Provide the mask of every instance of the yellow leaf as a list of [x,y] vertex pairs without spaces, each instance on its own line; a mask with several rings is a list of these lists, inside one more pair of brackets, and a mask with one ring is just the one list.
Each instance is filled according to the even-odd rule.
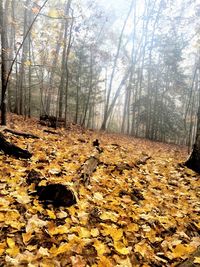
[[100,260],[97,266],[100,267],[112,267],[113,265],[110,260],[106,257],[105,256],[101,256],[100,259]]
[[18,247],[14,247],[14,248],[11,249],[11,248],[6,249],[6,253],[9,254],[9,255],[14,257],[20,253],[18,252],[20,252]]
[[33,245],[29,245],[25,248],[29,251],[33,251],[37,249],[37,245],[31,246]]
[[145,241],[141,241],[141,242],[135,245],[134,252],[138,252],[139,253],[144,257],[148,258],[152,257],[153,251],[151,247],[147,244],[146,245]]
[[99,236],[99,230],[96,228],[92,229],[91,230],[91,235],[92,237],[96,237]]
[[136,232],[140,229],[139,228],[138,224],[137,224],[131,223],[133,224],[129,224],[127,227],[127,231],[132,232]]
[[7,243],[9,248],[7,250],[6,248],[6,253],[10,255],[11,256],[15,257],[19,252],[19,248],[15,245],[15,241],[11,238],[7,238]]
[[194,251],[194,247],[191,247],[187,245],[182,244],[178,244],[172,251],[172,254],[174,258],[181,258],[186,255]]
[[118,240],[122,239],[123,235],[123,231],[122,229],[118,229],[111,226],[104,225],[105,229],[101,231],[103,235],[110,235],[115,243],[115,241],[120,241]]
[[194,224],[198,227],[199,230],[200,228],[200,222]]
[[50,255],[47,248],[40,247],[38,251],[38,255],[43,256],[50,256]]
[[100,216],[101,219],[104,220],[110,220],[114,222],[117,222],[119,215],[113,212],[103,212]]
[[55,256],[56,256],[63,253],[67,253],[71,251],[71,244],[67,243],[62,243],[57,249],[54,244],[53,246],[50,250],[49,252],[53,254]]
[[186,174],[190,175],[191,176],[195,176],[196,174],[193,170],[186,168],[185,169]]
[[23,233],[22,236],[24,245],[25,244],[27,244],[30,240],[32,237],[32,233],[30,232],[26,233]]
[[13,211],[8,211],[5,216],[5,220],[7,221],[11,220],[9,221],[14,220],[18,220],[20,217],[20,215],[18,211],[16,210],[11,210]]
[[106,253],[108,251],[108,247],[103,243],[98,240],[95,240],[94,244],[93,245],[95,248],[99,257]]
[[15,241],[11,238],[7,238],[7,243],[9,248],[14,248],[15,246]]
[[70,225],[71,224],[67,223],[63,225],[58,226],[58,227],[52,222],[51,221],[48,225],[48,231],[50,235],[64,234],[69,233],[70,229]]
[[123,255],[126,255],[130,253],[129,248],[125,247],[123,243],[119,241],[115,242],[114,243],[114,247],[117,252]]
[[200,265],[200,257],[195,257],[193,262],[195,263],[199,263]]
[[78,230],[79,237],[82,238],[90,238],[91,234],[90,236],[90,231],[87,229],[83,227],[80,227]]
[[4,253],[6,245],[6,242],[2,242],[4,243],[0,243],[0,256]]
[[0,222],[4,222],[5,220],[5,215],[2,213],[0,213]]
[[55,213],[53,211],[49,210],[47,210],[47,213],[51,220],[52,219],[56,219]]

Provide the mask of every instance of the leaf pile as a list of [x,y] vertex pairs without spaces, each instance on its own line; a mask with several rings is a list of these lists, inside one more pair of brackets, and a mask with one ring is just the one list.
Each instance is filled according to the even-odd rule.
[[[1,191],[0,206],[0,266],[39,266],[43,267],[64,266],[82,267],[86,266],[99,267],[117,266],[122,267],[175,266],[195,251],[200,244],[200,221],[199,190],[200,180],[198,175],[179,164],[186,159],[186,151],[180,147],[117,135],[99,133],[72,126],[70,130],[59,129],[57,135],[44,132],[45,127],[40,126],[33,120],[23,121],[22,117],[14,117],[16,129],[32,133],[40,137],[40,139],[25,139],[7,132],[6,136],[7,140],[31,152],[34,156],[29,160],[18,160],[0,153],[0,187]],[[29,194],[34,189],[32,184],[26,184],[27,174],[33,169],[40,172],[46,179],[41,181],[42,185],[53,183],[58,183],[69,186],[75,193],[77,198],[77,204],[68,208],[64,207],[56,208],[50,205],[46,208],[36,197]],[[91,177],[89,185],[82,184],[78,173],[82,165],[95,152],[92,144],[95,139],[99,140],[103,151],[100,156],[100,162]],[[200,259],[197,255],[194,259],[194,266],[199,266]]]

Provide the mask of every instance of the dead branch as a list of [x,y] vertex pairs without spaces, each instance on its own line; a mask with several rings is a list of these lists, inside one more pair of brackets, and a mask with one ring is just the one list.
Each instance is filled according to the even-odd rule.
[[80,170],[80,177],[84,184],[88,184],[90,182],[90,178],[93,173],[96,169],[98,165],[100,162],[99,158],[100,156],[100,152],[101,154],[103,150],[99,146],[100,144],[98,140],[95,140],[93,143],[94,148],[95,146],[95,151],[94,155],[91,155],[85,162],[82,166]]
[[39,139],[39,137],[30,133],[25,133],[17,131],[10,129],[6,128],[2,131],[6,132],[11,133],[15,135],[25,137],[23,138],[28,138]]
[[59,135],[59,133],[54,131],[48,130],[44,130],[45,133],[56,134],[54,135]]

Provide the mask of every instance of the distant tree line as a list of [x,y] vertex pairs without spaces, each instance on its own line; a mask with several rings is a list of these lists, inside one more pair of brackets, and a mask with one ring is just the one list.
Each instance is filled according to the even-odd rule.
[[[81,4],[75,0],[50,1],[14,0],[0,0],[1,53],[1,75],[2,79],[1,90],[1,114],[5,114],[6,106],[8,111],[27,117],[45,115],[53,116],[64,119],[66,127],[69,122],[73,122],[89,128],[125,133],[132,136],[179,144],[185,144],[191,147],[195,139],[197,126],[197,111],[199,106],[200,76],[199,30],[197,24],[199,17],[199,5],[194,1],[179,1],[151,0],[130,0],[128,4],[124,2],[124,10],[119,18],[117,11],[108,10],[98,1],[88,1]],[[12,70],[5,93],[5,80],[12,65]],[[2,115],[1,123],[5,125],[5,119]]]

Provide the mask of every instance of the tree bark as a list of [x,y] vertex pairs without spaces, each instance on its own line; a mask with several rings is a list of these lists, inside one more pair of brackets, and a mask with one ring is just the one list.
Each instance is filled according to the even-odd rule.
[[6,90],[7,84],[6,86],[7,72],[7,66],[6,61],[7,55],[6,57],[7,49],[6,33],[5,28],[6,30],[5,23],[4,13],[3,6],[3,0],[0,0],[0,23],[1,41],[1,81],[2,85],[1,94],[1,125],[6,125],[6,104],[5,100],[6,96]]
[[194,144],[192,152],[189,158],[185,163],[185,166],[193,170],[198,173],[200,173],[200,107],[199,105],[198,111],[197,118],[198,116],[197,126],[197,130],[195,144]]

